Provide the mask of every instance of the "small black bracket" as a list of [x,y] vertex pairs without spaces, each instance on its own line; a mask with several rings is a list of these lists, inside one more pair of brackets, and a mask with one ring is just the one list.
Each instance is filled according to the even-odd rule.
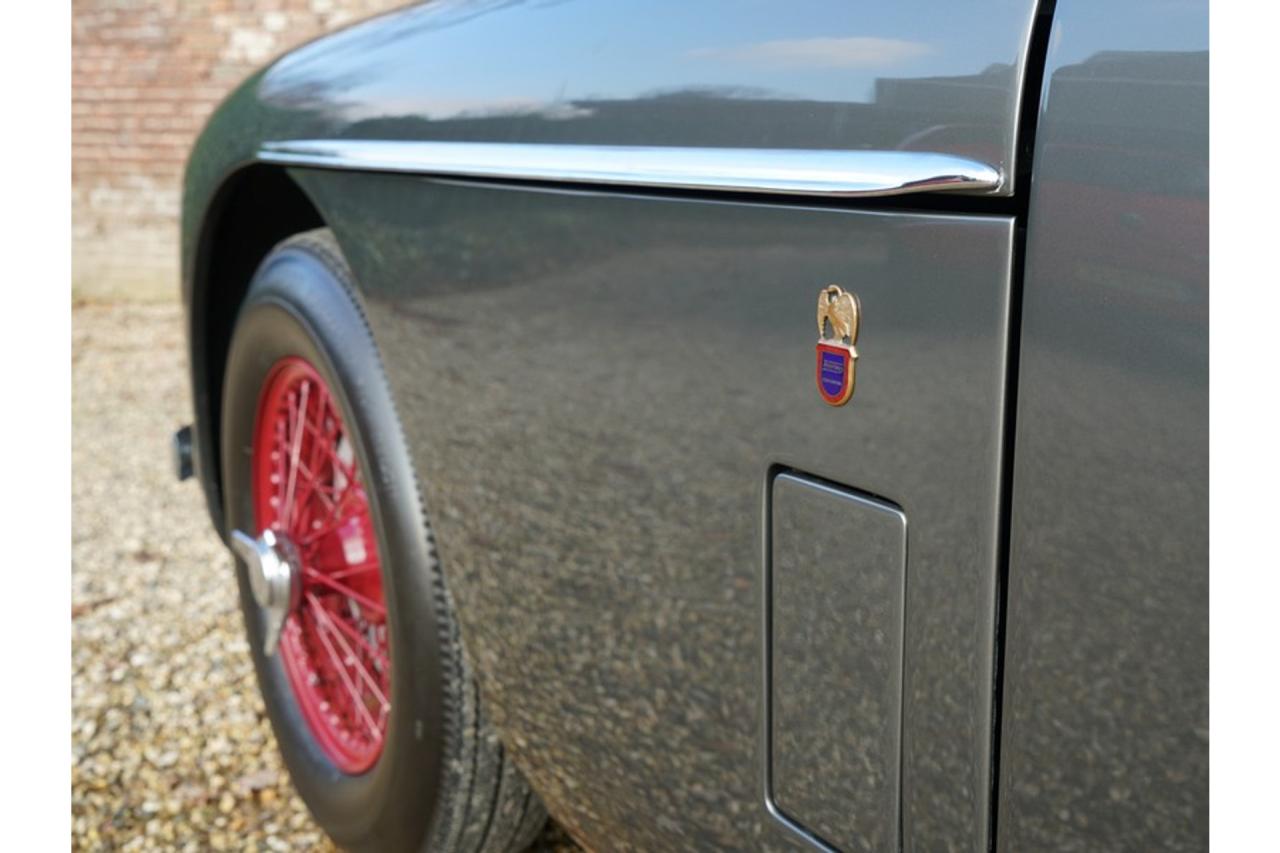
[[190,478],[194,474],[192,448],[192,429],[190,425],[184,425],[175,432],[172,439],[172,463],[176,478],[180,481]]

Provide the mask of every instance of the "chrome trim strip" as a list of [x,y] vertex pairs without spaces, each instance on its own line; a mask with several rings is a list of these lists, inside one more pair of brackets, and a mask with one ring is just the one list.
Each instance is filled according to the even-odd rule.
[[259,152],[261,162],[339,169],[518,180],[757,193],[772,193],[841,198],[886,196],[942,191],[988,194],[1001,188],[1002,176],[998,169],[975,160],[940,153],[895,151],[670,147],[327,139],[266,142]]

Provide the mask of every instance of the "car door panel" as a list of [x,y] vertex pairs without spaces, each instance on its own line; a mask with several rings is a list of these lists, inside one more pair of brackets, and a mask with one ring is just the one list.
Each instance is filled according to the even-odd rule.
[[[483,673],[483,688],[521,766],[553,808],[583,839],[601,846],[746,848],[788,844],[795,836],[763,809],[763,516],[766,482],[780,466],[892,500],[910,520],[903,634],[903,820],[911,847],[985,844],[991,717],[997,514],[1012,222],[1004,217],[869,212],[544,190],[381,175],[298,170],[295,175],[333,222],[360,281],[406,427],[469,646]],[[850,405],[833,409],[820,399],[814,378],[814,307],[819,289],[834,281],[859,293],[864,312],[856,393]],[[843,732],[820,729],[830,710],[815,705],[810,724],[837,746]],[[835,776],[861,773],[852,753],[829,768]],[[865,543],[836,534],[851,555]],[[852,576],[834,572],[832,593]]]
[[1207,4],[1145,0],[1124,6],[1077,0],[1057,5],[1036,147],[1024,292],[1014,465],[998,838],[1000,849],[1199,850],[1208,848],[1209,723],[1208,394],[1209,73]]

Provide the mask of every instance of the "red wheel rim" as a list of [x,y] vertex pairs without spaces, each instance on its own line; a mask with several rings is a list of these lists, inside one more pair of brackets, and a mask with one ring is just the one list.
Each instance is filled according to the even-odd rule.
[[367,496],[354,447],[328,386],[312,365],[300,357],[286,357],[271,367],[259,401],[253,446],[253,495],[259,536],[267,528],[293,542],[300,563],[301,593],[296,607],[286,618],[277,649],[293,693],[312,734],[330,760],[345,774],[367,771],[381,754],[390,712],[391,660],[381,564]]

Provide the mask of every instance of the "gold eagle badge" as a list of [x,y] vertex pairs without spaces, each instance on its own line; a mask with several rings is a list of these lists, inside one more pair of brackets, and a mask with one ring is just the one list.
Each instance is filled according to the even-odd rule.
[[817,314],[817,322],[819,337],[817,345],[816,382],[823,400],[833,406],[841,406],[848,402],[854,392],[858,354],[855,345],[858,337],[862,311],[858,296],[835,285],[829,285],[819,292]]

